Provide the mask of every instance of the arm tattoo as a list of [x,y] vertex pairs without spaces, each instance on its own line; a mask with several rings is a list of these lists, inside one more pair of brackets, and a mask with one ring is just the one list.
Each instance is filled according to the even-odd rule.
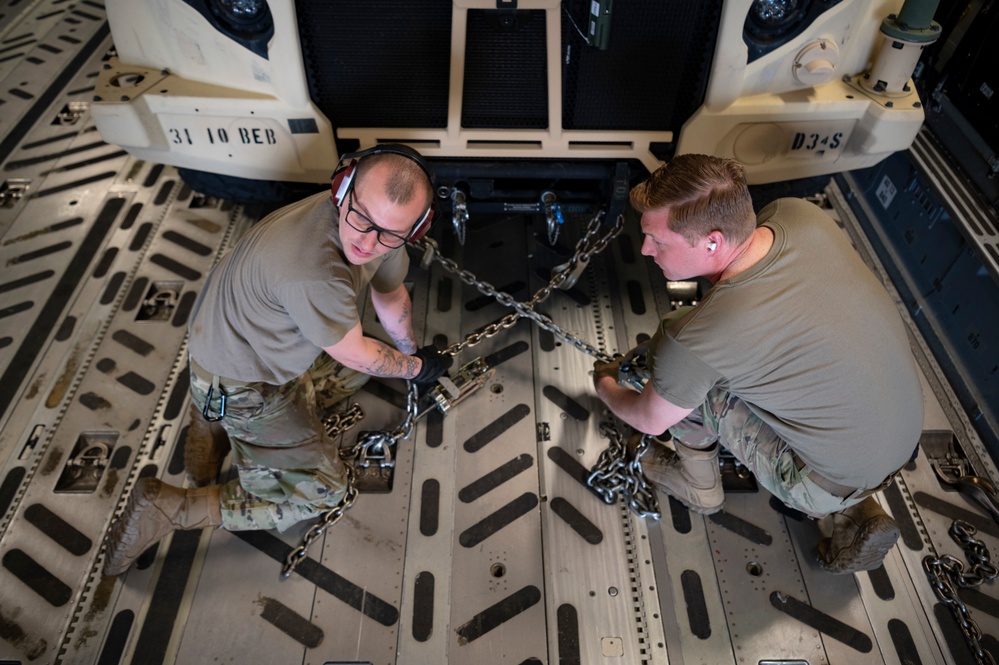
[[395,350],[381,342],[374,340],[376,347],[376,357],[363,368],[364,372],[373,376],[385,377],[414,378],[419,372],[419,359]]

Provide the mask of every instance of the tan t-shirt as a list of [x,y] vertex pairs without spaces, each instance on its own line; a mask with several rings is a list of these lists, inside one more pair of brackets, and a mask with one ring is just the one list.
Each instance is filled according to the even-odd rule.
[[923,406],[921,389],[904,324],[887,291],[861,259],[832,219],[813,204],[797,199],[779,199],[762,210],[757,221],[774,232],[773,248],[755,265],[732,278],[718,282],[697,306],[678,318],[665,320],[657,333],[650,359],[656,393],[679,407],[693,408],[702,404],[708,391],[718,383],[747,403],[810,466],[825,477],[848,486],[873,487],[908,460],[920,436]]
[[283,384],[306,372],[324,348],[334,345],[359,322],[358,305],[369,283],[378,291],[390,292],[403,283],[409,264],[405,247],[396,249],[359,267],[346,261],[338,233],[338,215],[328,192],[322,192],[278,210],[249,230],[208,276],[196,303],[190,326],[190,355],[206,370],[231,379]]

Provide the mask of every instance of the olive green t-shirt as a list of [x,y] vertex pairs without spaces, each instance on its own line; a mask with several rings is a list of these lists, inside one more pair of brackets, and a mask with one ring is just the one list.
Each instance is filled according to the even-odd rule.
[[390,292],[403,283],[409,266],[406,248],[395,249],[361,266],[351,264],[344,256],[338,230],[338,215],[328,192],[322,192],[278,210],[250,229],[209,275],[196,302],[190,326],[189,354],[206,370],[231,379],[283,384],[306,372],[324,348],[334,345],[359,322],[358,307],[369,283],[378,291]]
[[721,385],[740,398],[810,466],[826,478],[850,487],[873,487],[908,460],[920,436],[923,406],[921,388],[904,324],[888,292],[853,249],[843,231],[817,205],[798,199],[779,199],[762,210],[757,221],[775,233],[771,250],[750,269],[714,285],[697,306],[680,316],[665,320],[656,335],[650,356],[654,389],[665,399],[682,408],[700,407],[712,386]]

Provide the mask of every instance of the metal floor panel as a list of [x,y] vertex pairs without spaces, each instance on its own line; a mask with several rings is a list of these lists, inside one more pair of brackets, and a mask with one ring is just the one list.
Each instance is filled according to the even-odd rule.
[[[185,338],[189,309],[209,268],[262,213],[199,196],[181,183],[174,169],[135,160],[101,141],[86,112],[93,81],[109,44],[101,4],[42,0],[0,12],[0,37],[10,56],[0,61],[3,190],[0,201],[0,663],[128,663],[479,664],[749,664],[964,663],[971,657],[949,610],[937,600],[921,566],[926,555],[963,554],[946,532],[955,518],[969,519],[994,553],[999,529],[976,502],[940,486],[928,457],[941,449],[928,445],[879,501],[899,521],[903,537],[879,570],[852,576],[829,576],[814,561],[817,524],[778,507],[765,491],[728,491],[724,512],[705,518],[663,497],[661,520],[639,518],[621,505],[608,506],[581,481],[607,444],[598,427],[611,418],[591,389],[591,358],[525,320],[467,350],[457,360],[489,357],[495,370],[488,384],[446,416],[431,412],[399,446],[392,492],[364,495],[315,545],[290,579],[280,577],[281,563],[310,525],[278,532],[177,532],[160,543],[119,579],[101,576],[103,536],[139,476],[153,475],[182,485],[188,407]],[[606,353],[626,350],[650,333],[670,305],[662,274],[640,255],[640,231],[629,227],[590,267],[572,291],[555,293],[537,309]],[[443,228],[442,253],[483,280],[526,301],[565,256],[549,248],[541,220],[525,215],[474,217],[463,247]],[[415,255],[407,282],[414,300],[414,324],[424,343],[457,341],[501,319],[509,310],[435,264],[424,270]],[[913,325],[927,405],[924,429],[963,446],[980,475],[998,476]],[[341,442],[348,447],[362,430],[392,429],[404,418],[404,382],[372,380],[355,398],[367,415]],[[990,648],[999,646],[999,600],[992,584],[962,593]],[[834,186],[832,207],[865,259],[878,271],[873,252]],[[384,336],[369,306],[362,319],[369,334]]]

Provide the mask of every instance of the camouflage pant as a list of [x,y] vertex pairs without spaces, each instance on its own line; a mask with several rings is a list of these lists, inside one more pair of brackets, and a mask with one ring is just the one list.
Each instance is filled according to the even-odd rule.
[[[323,429],[322,418],[340,400],[359,389],[369,377],[344,367],[324,353],[307,373],[281,386],[262,383],[227,382],[222,377],[221,386],[227,394],[226,415],[220,422],[228,434],[232,448],[232,463],[238,472],[238,478],[227,482],[221,490],[222,527],[228,530],[285,529],[301,521],[315,517],[335,506],[345,494],[345,473],[335,444]],[[190,388],[193,403],[202,411],[211,383],[208,376],[196,374],[192,365]],[[212,410],[218,407],[217,397],[213,396]]]
[[709,392],[703,405],[669,430],[671,435],[688,447],[702,449],[718,441],[752,472],[760,484],[787,505],[814,518],[843,510],[860,499],[844,499],[833,495],[813,482],[808,476],[810,470],[807,466],[799,470],[787,442],[782,439],[741,400],[724,389],[714,388]]

